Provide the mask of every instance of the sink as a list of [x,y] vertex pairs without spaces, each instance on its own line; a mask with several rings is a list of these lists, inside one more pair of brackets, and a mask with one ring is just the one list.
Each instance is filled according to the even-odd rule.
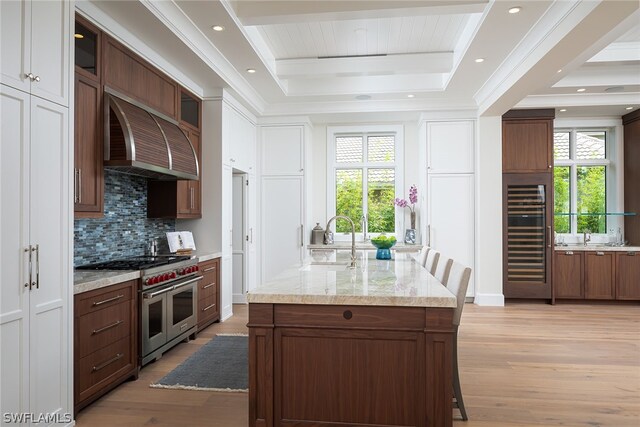
[[313,262],[300,268],[299,271],[343,271],[349,269],[349,264],[344,262]]

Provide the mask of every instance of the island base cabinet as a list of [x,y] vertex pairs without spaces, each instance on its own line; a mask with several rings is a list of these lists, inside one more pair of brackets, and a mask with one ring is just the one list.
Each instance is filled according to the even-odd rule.
[[250,426],[334,426],[338,425],[361,426],[452,426],[452,346],[453,342],[452,309],[415,307],[388,307],[323,305],[249,304],[249,378]]
[[640,300],[640,254],[636,252],[628,252],[624,253],[616,253],[616,299],[621,300]]

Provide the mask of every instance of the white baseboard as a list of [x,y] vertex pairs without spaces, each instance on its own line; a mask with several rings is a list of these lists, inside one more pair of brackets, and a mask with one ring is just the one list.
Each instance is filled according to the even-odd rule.
[[235,304],[246,304],[247,302],[246,298],[246,294],[235,294],[235,292],[232,296],[232,303]]
[[228,312],[225,313],[223,309],[223,312],[221,313],[221,317],[220,321],[223,322],[232,317],[233,316],[233,312],[232,309],[229,309]]
[[504,294],[490,294],[476,293],[474,299],[474,304],[482,306],[504,306]]

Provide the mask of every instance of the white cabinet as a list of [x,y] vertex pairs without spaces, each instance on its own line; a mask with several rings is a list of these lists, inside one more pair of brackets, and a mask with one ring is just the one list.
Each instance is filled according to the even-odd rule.
[[261,128],[261,145],[262,154],[261,169],[262,175],[303,175],[304,171],[304,130],[303,126],[266,126]]
[[222,169],[221,193],[223,202],[221,208],[222,212],[221,223],[222,235],[221,241],[222,247],[221,270],[221,285],[220,289],[221,295],[220,301],[221,309],[221,320],[224,320],[232,315],[233,271],[233,208],[232,167],[223,164]]
[[[475,274],[475,179],[474,175],[475,153],[475,120],[453,120],[451,121],[427,121],[423,131],[426,158],[426,222],[424,243],[441,252],[443,256],[450,257],[460,263],[473,269]],[[473,274],[466,295],[474,296]]]
[[268,281],[285,269],[301,262],[304,250],[304,228],[303,223],[304,219],[303,196],[304,182],[303,177],[295,176],[273,176],[262,178],[261,198],[262,214],[261,228],[263,232],[262,237],[262,251],[263,257],[262,268],[263,272],[262,277],[263,282]]
[[71,18],[70,9],[73,3],[65,0],[35,1],[0,1],[0,14],[2,33],[0,40],[0,78],[2,83],[65,106],[69,105],[70,66],[69,57],[71,40],[70,33]]
[[246,252],[247,256],[246,270],[247,282],[247,291],[251,291],[257,287],[257,265],[258,263],[257,252],[257,185],[256,178],[254,174],[249,174],[247,187],[248,191],[247,196],[247,223],[248,227],[247,244],[247,248]]
[[249,173],[255,172],[256,162],[256,134],[255,125],[237,110],[225,103],[223,109],[224,145],[223,163],[227,164],[237,170]]
[[72,360],[70,335],[72,320],[69,304],[72,294],[71,265],[71,238],[70,167],[69,112],[67,108],[2,84],[0,88],[2,119],[0,138],[0,256],[2,263],[0,274],[0,334],[2,354],[0,365],[1,386],[0,405],[3,413],[59,414],[62,419],[72,412]]
[[452,121],[450,122],[431,122],[427,123],[427,165],[429,173],[474,173],[474,121]]

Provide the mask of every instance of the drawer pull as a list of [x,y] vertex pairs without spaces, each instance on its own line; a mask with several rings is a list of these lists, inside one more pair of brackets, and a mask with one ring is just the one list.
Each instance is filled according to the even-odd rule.
[[124,295],[118,295],[116,296],[102,301],[96,302],[95,302],[91,305],[95,306],[93,307],[98,306],[107,303],[115,301],[120,299],[124,297]]
[[349,310],[347,310],[343,312],[343,317],[348,320],[352,318],[353,316],[352,312]]
[[214,267],[210,267],[203,270],[204,273],[205,271],[205,273],[216,269],[215,265]]
[[596,252],[596,256],[604,256],[604,252],[598,251]]
[[204,288],[201,289],[206,289],[211,287],[216,285],[214,284],[216,283],[212,283],[208,284],[202,287]]
[[115,327],[119,325],[125,321],[123,320],[118,320],[118,321],[114,323],[98,329],[94,329],[92,332],[92,335],[94,335],[102,332]]
[[95,366],[93,366],[92,371],[93,372],[99,371],[100,370],[122,358],[125,355],[122,353],[118,353],[116,356],[111,359],[106,361],[99,365]]
[[216,304],[214,303],[204,308],[203,309],[202,311],[206,311],[214,307],[215,307]]
[[628,256],[635,256],[636,254],[636,252],[634,251],[629,251],[625,254]]
[[565,255],[569,255],[570,256],[574,255],[574,252],[572,251],[567,251],[566,250]]

